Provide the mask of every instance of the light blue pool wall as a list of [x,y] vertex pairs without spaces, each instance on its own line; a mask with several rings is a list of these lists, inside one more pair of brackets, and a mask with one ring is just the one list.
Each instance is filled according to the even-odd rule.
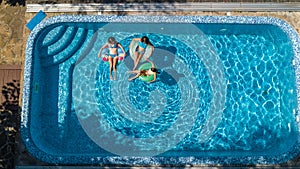
[[[67,15],[63,16],[57,16],[46,20],[33,29],[29,37],[27,43],[25,63],[24,76],[23,96],[21,126],[22,138],[29,151],[32,154],[44,161],[47,161],[53,163],[59,163],[63,161],[72,162],[72,157],[68,158],[52,156],[44,152],[54,151],[56,150],[50,150],[40,151],[40,147],[31,141],[40,138],[37,134],[35,138],[31,138],[32,134],[29,130],[29,125],[37,124],[39,122],[33,122],[29,121],[36,118],[31,118],[31,111],[43,111],[43,107],[39,107],[35,110],[31,110],[30,101],[39,104],[44,96],[37,94],[40,93],[45,93],[45,91],[40,91],[38,90],[58,91],[58,87],[54,85],[52,88],[45,89],[43,86],[47,84],[40,83],[37,85],[29,83],[34,82],[40,79],[45,75],[41,72],[32,77],[32,71],[41,69],[41,64],[34,64],[34,59],[40,59],[38,58],[32,58],[36,49],[34,47],[34,43],[39,42],[36,39],[44,28],[51,25],[63,22],[90,22],[108,22],[137,23],[141,22],[158,23],[219,23],[250,24],[270,24],[280,27],[288,36],[292,41],[295,58],[293,62],[296,74],[298,109],[300,108],[300,68],[300,43],[298,34],[291,26],[282,20],[276,18],[266,17],[260,17],[230,16],[222,17],[206,16],[202,17],[196,16],[73,16]],[[95,159],[91,156],[83,156],[80,161],[77,162],[80,164],[98,164],[102,163],[109,164],[163,164],[166,162],[164,158],[146,157],[111,157]],[[215,159],[214,160],[202,158],[186,157],[177,158],[173,157],[177,164],[215,164],[248,163],[249,159],[237,159],[232,157]],[[256,163],[267,164],[271,162],[267,159],[252,158],[251,160]],[[287,154],[279,157],[275,157],[277,162],[286,161]],[[298,112],[294,112],[298,123],[298,130],[300,127],[300,116]],[[289,152],[289,154],[295,154],[299,153],[300,146],[296,146],[293,152]],[[51,93],[55,94],[56,92],[50,92],[48,98],[55,98],[55,96],[51,96]],[[300,144],[300,135],[297,142]],[[32,92],[35,97],[30,97]],[[53,117],[53,113],[48,115]],[[53,125],[58,122],[53,121]],[[57,65],[57,71],[59,69]]]

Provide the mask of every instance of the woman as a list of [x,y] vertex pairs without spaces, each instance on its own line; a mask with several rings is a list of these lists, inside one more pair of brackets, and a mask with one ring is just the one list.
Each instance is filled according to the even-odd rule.
[[102,50],[105,48],[109,49],[108,50],[108,59],[110,67],[110,78],[112,81],[112,70],[114,70],[114,80],[116,80],[116,71],[117,71],[116,67],[119,57],[118,52],[118,48],[122,48],[121,49],[123,52],[125,58],[126,53],[123,48],[122,45],[117,42],[114,37],[109,37],[108,40],[108,42],[100,48],[100,50],[98,54],[98,57],[101,57]]
[[[154,50],[154,47],[147,36],[143,36],[142,38],[135,38],[131,41],[138,41],[138,46],[135,53],[136,57],[134,60],[134,65],[133,70],[135,70],[139,62],[143,56],[147,47],[150,46],[152,49],[152,51],[149,57],[151,56]],[[146,60],[148,59],[147,57]]]
[[133,77],[128,79],[130,81],[131,81],[139,77],[140,76],[152,76],[153,74],[153,80],[149,81],[149,83],[154,82],[156,79],[158,71],[157,67],[156,69],[154,63],[149,60],[148,60],[152,65],[152,67],[146,70],[138,70],[128,71],[128,73],[133,74],[137,74]]

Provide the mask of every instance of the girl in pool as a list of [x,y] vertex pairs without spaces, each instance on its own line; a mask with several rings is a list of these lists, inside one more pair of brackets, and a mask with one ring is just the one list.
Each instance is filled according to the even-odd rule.
[[136,57],[134,60],[134,65],[133,70],[135,70],[139,62],[143,56],[147,47],[150,46],[152,49],[152,51],[148,58],[151,56],[154,50],[154,47],[147,36],[143,36],[142,38],[135,38],[131,41],[138,41],[138,46],[135,53]]
[[152,65],[152,67],[147,70],[138,70],[128,71],[128,73],[133,74],[137,74],[133,77],[128,79],[130,81],[131,81],[139,77],[140,76],[149,76],[153,75],[154,76],[153,80],[149,81],[149,83],[153,82],[155,81],[157,76],[158,70],[159,69],[155,68],[155,66],[153,62],[149,60],[146,61],[149,61]]
[[100,50],[98,54],[98,57],[101,57],[102,50],[105,48],[109,49],[108,50],[108,60],[110,67],[110,78],[112,81],[112,70],[114,70],[114,80],[116,80],[116,70],[117,72],[116,66],[119,58],[118,51],[118,47],[119,49],[120,47],[123,52],[124,58],[126,54],[122,45],[117,42],[114,37],[109,37],[108,40],[108,42],[100,48]]

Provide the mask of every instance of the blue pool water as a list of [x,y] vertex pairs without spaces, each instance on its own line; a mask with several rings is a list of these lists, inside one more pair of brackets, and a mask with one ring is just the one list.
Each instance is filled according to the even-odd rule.
[[[299,127],[297,88],[297,51],[295,47],[295,40],[290,37],[295,32],[283,22],[275,18],[227,17],[211,17],[203,18],[175,17],[171,22],[168,17],[161,17],[161,23],[152,22],[153,17],[146,17],[142,19],[130,17],[126,18],[118,17],[116,22],[109,22],[110,17],[97,17],[93,18],[83,17],[60,16],[47,21],[34,30],[28,42],[25,70],[23,103],[22,130],[23,140],[32,154],[43,161],[61,164],[203,164],[255,164],[280,163],[291,159],[299,153]],[[129,45],[132,39],[146,35],[156,48],[151,59],[160,71],[157,81],[151,84],[138,80],[128,81],[129,75],[127,71],[132,69],[133,61],[129,55]],[[127,51],[127,57],[118,67],[117,80],[113,81],[109,79],[109,66],[96,57],[100,48],[110,36],[114,36]]]

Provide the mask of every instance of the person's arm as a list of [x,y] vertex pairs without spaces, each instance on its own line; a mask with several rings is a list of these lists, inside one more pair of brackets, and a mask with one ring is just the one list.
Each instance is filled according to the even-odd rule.
[[155,68],[154,62],[153,62],[148,58],[144,59],[149,62],[150,64],[151,62],[152,68]]
[[140,41],[142,39],[140,38],[133,38],[132,42],[133,41]]
[[135,70],[131,71],[127,71],[128,74],[134,74],[135,73],[136,74],[140,72],[140,70]]
[[136,74],[137,75],[127,80],[131,81],[137,78],[142,74],[140,72]]
[[[146,61],[150,62],[152,66],[150,67],[155,68],[155,66],[154,62],[153,62],[147,58]],[[154,77],[152,81],[149,81],[149,83],[154,82],[155,81],[157,77],[157,72],[156,74],[155,72]]]
[[156,81],[157,76],[157,72],[156,74],[155,72],[154,77],[152,81],[149,81],[149,83],[151,83],[155,81]]
[[106,44],[102,46],[99,51],[98,56],[99,57],[100,57],[102,52],[103,48],[106,48],[108,44]]
[[126,53],[122,45],[120,44],[117,45],[120,47],[124,54],[124,58],[126,55]]

